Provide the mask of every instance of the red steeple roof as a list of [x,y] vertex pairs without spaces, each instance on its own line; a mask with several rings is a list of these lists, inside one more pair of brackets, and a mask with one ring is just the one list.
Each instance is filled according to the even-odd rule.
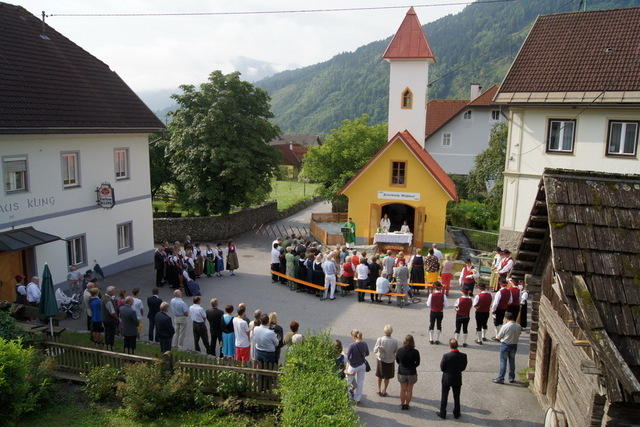
[[413,7],[411,7],[407,13],[403,21],[382,57],[385,59],[429,59],[436,60],[421,26]]

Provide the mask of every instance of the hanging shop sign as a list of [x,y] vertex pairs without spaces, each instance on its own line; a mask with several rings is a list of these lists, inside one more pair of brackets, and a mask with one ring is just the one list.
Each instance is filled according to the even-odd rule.
[[108,183],[103,183],[96,189],[97,195],[97,202],[98,206],[106,209],[113,208],[115,204],[115,196],[113,187]]

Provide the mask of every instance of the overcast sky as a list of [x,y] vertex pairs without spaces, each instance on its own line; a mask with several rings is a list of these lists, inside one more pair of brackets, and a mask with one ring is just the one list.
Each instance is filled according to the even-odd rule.
[[[272,63],[279,70],[309,65],[326,60],[341,52],[350,51],[366,43],[384,38],[394,33],[406,12],[406,8],[393,10],[235,16],[105,17],[48,17],[48,24],[109,65],[136,91],[171,88],[183,83],[195,83],[203,81],[211,70],[233,71],[243,57]],[[220,0],[216,1],[120,0],[55,0],[25,0],[16,2],[39,17],[43,9],[47,14],[78,13],[244,11],[404,5],[410,4],[409,0]],[[417,7],[418,16],[422,24],[461,10],[464,6]],[[416,4],[456,2],[461,0],[420,0]]]

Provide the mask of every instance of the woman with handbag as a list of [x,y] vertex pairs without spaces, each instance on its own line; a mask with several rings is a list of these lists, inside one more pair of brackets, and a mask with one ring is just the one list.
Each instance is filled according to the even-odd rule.
[[353,329],[350,334],[355,341],[349,345],[346,353],[349,366],[347,369],[348,373],[352,373],[355,374],[356,386],[354,393],[354,400],[356,404],[359,404],[362,398],[364,387],[365,373],[371,370],[370,366],[366,359],[369,354],[368,345],[362,340],[363,336],[359,330]]

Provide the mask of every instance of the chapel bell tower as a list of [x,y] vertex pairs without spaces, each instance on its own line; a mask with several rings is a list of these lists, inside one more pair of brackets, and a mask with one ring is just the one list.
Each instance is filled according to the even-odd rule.
[[408,130],[414,138],[424,147],[426,127],[426,115],[428,72],[429,64],[435,63],[435,57],[421,26],[413,7],[411,7],[382,57],[390,63],[388,134],[389,140],[398,132]]

